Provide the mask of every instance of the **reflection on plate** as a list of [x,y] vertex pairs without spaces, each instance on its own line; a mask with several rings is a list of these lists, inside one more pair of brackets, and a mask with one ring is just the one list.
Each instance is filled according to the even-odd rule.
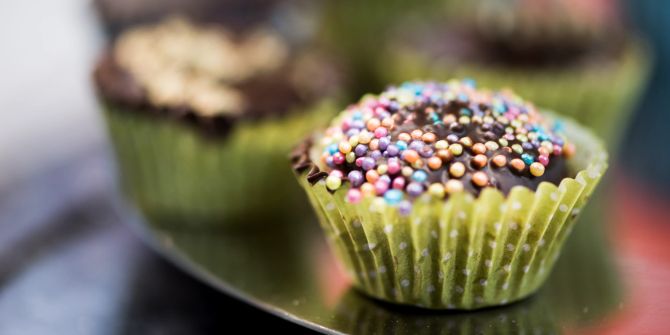
[[314,329],[327,332],[416,334],[442,332],[490,334],[514,334],[519,333],[538,334],[579,333],[579,329],[602,322],[621,302],[621,285],[604,232],[601,211],[602,201],[593,201],[581,217],[563,251],[562,255],[548,281],[537,294],[528,299],[512,305],[472,312],[439,312],[393,306],[373,300],[357,292],[352,288],[331,254],[314,218],[302,215],[295,217],[295,222],[266,224],[262,231],[214,231],[187,229],[161,226],[159,222],[141,219],[133,220],[144,237],[164,255],[195,276],[230,294],[268,311]]

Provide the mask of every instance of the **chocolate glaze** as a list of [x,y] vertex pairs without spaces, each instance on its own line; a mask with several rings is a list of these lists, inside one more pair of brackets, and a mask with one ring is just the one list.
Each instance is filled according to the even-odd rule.
[[232,116],[224,115],[212,117],[202,117],[198,115],[191,109],[187,106],[182,106],[175,108],[161,108],[154,106],[148,101],[146,92],[130,73],[121,67],[115,60],[111,52],[105,52],[94,69],[93,78],[97,88],[98,92],[102,99],[111,104],[121,106],[130,111],[144,112],[148,115],[153,115],[163,117],[167,117],[178,120],[202,130],[204,134],[211,136],[218,136],[227,134],[230,127],[234,120]]
[[181,106],[172,108],[160,108],[151,104],[147,97],[146,92],[138,81],[115,61],[111,51],[107,51],[100,59],[94,71],[93,77],[99,93],[103,99],[113,104],[128,108],[134,111],[166,116],[185,121],[197,126],[212,135],[225,135],[232,124],[241,119],[249,119],[253,120],[271,117],[279,117],[292,111],[291,107],[305,103],[308,99],[300,94],[297,88],[287,82],[290,69],[286,67],[278,71],[260,76],[233,86],[239,90],[248,102],[247,106],[239,115],[221,114],[216,116],[204,117],[198,114],[189,106]]
[[[489,187],[494,187],[506,194],[515,186],[520,185],[535,191],[541,182],[548,182],[558,185],[563,178],[568,177],[568,171],[565,158],[561,156],[552,158],[543,175],[539,177],[531,176],[527,169],[520,173],[510,169],[508,165],[501,167],[493,166],[490,162],[485,166],[479,169],[472,166],[471,160],[475,155],[469,147],[464,146],[463,153],[459,156],[453,157],[451,162],[462,162],[466,168],[466,173],[458,179],[463,183],[464,189],[473,194],[478,195],[482,188],[474,186],[471,181],[473,173],[479,171],[486,173],[489,178]],[[453,101],[447,105],[420,105],[407,109],[397,109],[393,116],[399,126],[391,131],[391,140],[397,140],[399,134],[404,132],[408,133],[415,129],[421,129],[425,132],[433,132],[441,139],[453,134],[459,137],[468,136],[476,143],[499,138],[505,132],[502,127],[488,127],[484,125],[471,123],[466,125],[457,124],[447,125],[443,124],[435,125],[431,124],[425,111],[429,106],[439,113],[458,115],[458,111],[469,105],[457,101]],[[293,169],[299,173],[308,170],[307,177],[308,181],[313,184],[327,177],[328,173],[321,171],[308,155],[312,145],[312,140],[308,139],[298,145],[291,155]],[[448,169],[444,166],[438,170],[423,169],[429,174],[425,186],[435,182],[445,182],[450,179]],[[486,154],[488,158],[500,154],[504,155],[508,160],[521,157],[517,153],[505,151],[502,147],[494,151],[488,150]],[[342,169],[345,176],[352,170],[359,169],[353,164],[348,163]],[[517,140],[511,140],[508,144],[522,144]],[[481,104],[480,108],[488,108]]]

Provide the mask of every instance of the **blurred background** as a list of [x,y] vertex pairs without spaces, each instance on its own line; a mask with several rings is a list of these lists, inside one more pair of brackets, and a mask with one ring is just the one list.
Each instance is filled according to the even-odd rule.
[[[614,161],[600,193],[604,199],[599,208],[605,238],[619,270],[615,271],[628,289],[610,320],[604,317],[581,333],[653,333],[666,330],[663,317],[669,310],[668,288],[670,251],[665,242],[670,235],[670,152],[667,146],[670,103],[666,93],[670,87],[670,5],[659,1],[560,0],[482,0],[469,2],[432,0],[410,5],[405,1],[298,1],[62,0],[2,2],[0,9],[0,107],[4,116],[0,133],[0,334],[68,333],[73,334],[180,334],[225,332],[240,325],[252,331],[267,327],[296,333],[308,330],[226,295],[177,269],[138,237],[116,206],[119,187],[116,156],[110,146],[110,135],[92,77],[97,61],[127,30],[178,15],[196,24],[222,25],[233,37],[259,25],[282,36],[296,59],[309,54],[307,77],[308,95],[310,102],[327,100],[339,110],[365,94],[405,80],[471,77],[487,88],[511,87],[537,104],[580,120],[604,138]],[[392,312],[374,320],[385,327],[403,318]],[[337,317],[339,324],[361,321],[358,314],[351,321]],[[244,322],[249,316],[260,322]]]

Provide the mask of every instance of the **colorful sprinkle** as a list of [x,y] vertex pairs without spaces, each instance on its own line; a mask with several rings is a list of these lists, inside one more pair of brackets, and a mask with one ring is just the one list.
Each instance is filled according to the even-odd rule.
[[465,168],[464,164],[460,162],[455,162],[457,163],[452,164],[449,169],[449,173],[455,178],[459,178],[463,176],[465,172]]
[[338,189],[341,186],[342,182],[340,178],[336,176],[332,175],[331,175],[326,178],[326,185],[329,190],[334,191]]
[[530,165],[530,171],[533,176],[539,177],[543,175],[545,171],[545,169],[544,165],[538,162],[535,162]]
[[489,179],[485,172],[477,171],[479,172],[475,172],[472,176],[472,183],[479,187],[483,187],[487,185]]
[[413,199],[426,193],[436,198],[443,198],[457,192],[495,186],[491,181],[497,171],[484,169],[490,161],[493,167],[512,170],[531,179],[543,176],[553,160],[558,156],[572,157],[576,148],[559,133],[560,127],[545,125],[535,107],[509,91],[494,92],[476,89],[472,80],[443,83],[406,83],[389,89],[377,96],[370,96],[347,108],[326,132],[321,145],[323,149],[318,157],[327,174],[326,186],[331,192],[341,188],[344,181],[350,183],[345,200],[356,204],[366,197],[379,197],[375,200],[396,206],[404,213],[410,213]]

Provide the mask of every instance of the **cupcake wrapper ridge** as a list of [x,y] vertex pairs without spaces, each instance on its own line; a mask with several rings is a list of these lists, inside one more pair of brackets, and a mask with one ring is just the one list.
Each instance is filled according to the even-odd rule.
[[246,122],[235,124],[229,133],[220,138],[208,138],[195,129],[175,120],[161,119],[136,111],[128,111],[108,106],[105,114],[116,155],[123,189],[133,203],[139,207],[145,216],[162,224],[212,227],[219,226],[230,226],[244,218],[245,225],[253,218],[269,215],[276,216],[296,208],[301,198],[298,187],[293,183],[290,170],[286,165],[286,156],[293,145],[313,129],[325,123],[335,110],[325,102],[304,113],[296,112],[280,119]]

